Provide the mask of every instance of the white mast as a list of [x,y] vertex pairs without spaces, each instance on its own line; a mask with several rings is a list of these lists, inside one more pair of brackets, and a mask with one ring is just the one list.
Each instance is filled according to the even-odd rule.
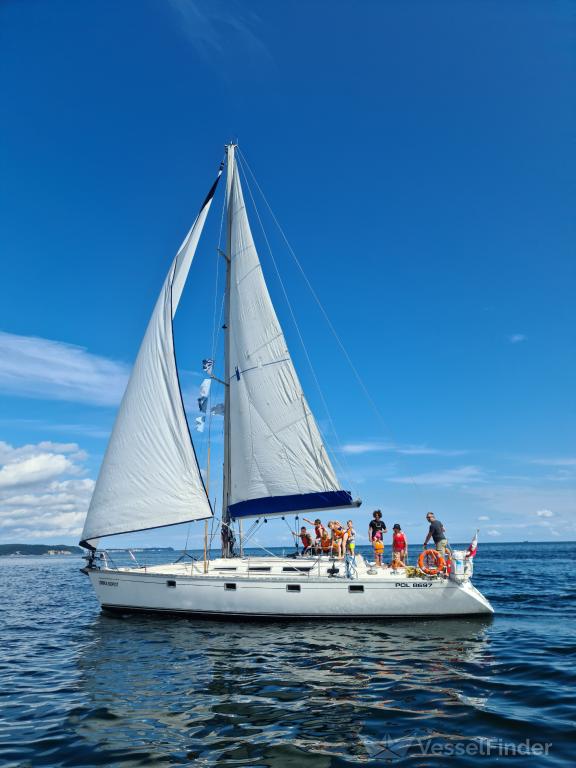
[[225,314],[224,356],[225,360],[224,373],[224,452],[223,475],[222,522],[222,555],[228,558],[231,554],[230,539],[230,516],[228,511],[230,491],[230,401],[229,393],[230,375],[230,303],[231,281],[231,242],[232,220],[232,203],[231,198],[233,175],[235,171],[235,144],[231,143],[226,146],[227,156],[227,172],[226,193],[227,215],[226,249],[225,253],[226,265]]

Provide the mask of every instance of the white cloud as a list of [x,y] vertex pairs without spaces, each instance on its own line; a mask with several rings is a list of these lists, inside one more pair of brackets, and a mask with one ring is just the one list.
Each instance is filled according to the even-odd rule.
[[18,460],[34,457],[41,453],[47,453],[68,454],[72,459],[83,460],[86,458],[85,452],[80,450],[79,446],[75,443],[60,443],[49,441],[45,441],[35,444],[28,444],[15,448],[6,442],[0,441],[0,465]]
[[538,517],[549,518],[554,516],[552,511],[548,509],[542,509],[535,512]]
[[75,443],[62,444],[43,442],[33,445],[14,447],[0,441],[0,532],[3,540],[22,541],[45,539],[49,543],[61,538],[79,537],[94,485],[93,479],[78,477],[85,471],[80,462],[87,456]]
[[125,364],[89,353],[84,348],[62,342],[35,337],[21,336],[0,331],[0,391],[9,394],[42,399],[74,401],[103,406],[118,405],[124,391],[130,370]]
[[[542,487],[535,481],[528,484],[519,485],[491,483],[472,485],[464,489],[466,495],[473,497],[476,503],[480,503],[485,511],[495,513],[492,518],[498,520],[498,527],[504,529],[530,529],[535,536],[540,530],[553,524],[556,531],[560,531],[565,538],[570,539],[576,535],[576,491],[572,488]],[[550,512],[554,510],[552,515],[537,513],[540,512]]]
[[488,535],[492,537],[498,537],[502,535],[500,531],[496,529],[489,529],[487,532]]
[[526,336],[522,334],[516,333],[517,334],[512,334],[507,337],[509,342],[513,344],[521,343],[521,342],[525,341],[527,337]]
[[393,482],[407,484],[442,486],[454,486],[482,482],[484,478],[484,473],[479,467],[471,466],[465,466],[457,468],[426,473],[422,473],[417,475],[389,478]]
[[221,65],[224,60],[229,60],[235,53],[241,66],[254,66],[265,61],[268,65],[272,64],[272,58],[267,48],[255,31],[259,19],[252,13],[247,13],[245,5],[228,0],[168,0],[178,15],[182,24],[182,30],[189,40],[198,56],[212,66]]
[[529,463],[546,466],[563,467],[576,467],[576,457],[557,457],[555,458],[541,458],[531,459]]
[[36,456],[6,465],[0,469],[0,489],[11,488],[38,484],[73,471],[74,465],[65,455],[40,453]]
[[489,521],[491,517],[484,515],[478,517],[478,520],[483,521]]
[[351,455],[359,455],[368,453],[391,452],[404,455],[427,455],[450,456],[462,455],[467,452],[463,450],[449,450],[432,448],[425,445],[398,445],[390,442],[372,441],[349,443],[342,445],[342,452]]

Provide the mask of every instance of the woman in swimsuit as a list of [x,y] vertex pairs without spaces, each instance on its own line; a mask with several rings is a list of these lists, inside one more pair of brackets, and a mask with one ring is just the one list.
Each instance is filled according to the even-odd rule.
[[344,540],[345,530],[338,521],[329,521],[328,526],[332,534],[332,544],[333,548],[336,552],[338,559],[342,559],[344,555],[343,538]]
[[393,556],[397,553],[399,556],[400,560],[405,562],[407,559],[407,549],[408,545],[407,538],[404,532],[402,532],[401,527],[397,522],[393,527]]

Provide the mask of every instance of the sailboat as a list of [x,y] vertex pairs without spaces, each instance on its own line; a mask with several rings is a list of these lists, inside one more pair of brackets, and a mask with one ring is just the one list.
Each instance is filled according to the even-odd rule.
[[[352,563],[321,554],[284,558],[270,552],[256,556],[233,553],[234,527],[243,521],[293,514],[328,514],[357,507],[360,503],[340,484],[315,419],[305,397],[267,287],[247,215],[237,157],[237,145],[230,142],[216,178],[192,226],[171,265],[151,317],[118,412],[89,507],[80,544],[88,550],[86,569],[103,610],[122,613],[134,611],[224,618],[425,617],[492,613],[490,603],[472,584],[469,572],[410,577],[406,571],[377,568],[358,553]],[[115,567],[98,542],[105,537],[213,518],[214,514],[187,421],[174,346],[173,321],[223,169],[226,167],[226,250],[220,254],[226,263],[224,342],[224,439],[222,513],[222,556],[198,558],[159,565]]]

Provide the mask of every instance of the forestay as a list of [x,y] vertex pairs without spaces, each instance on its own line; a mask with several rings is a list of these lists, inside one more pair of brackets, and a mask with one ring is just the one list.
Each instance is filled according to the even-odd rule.
[[196,458],[188,427],[182,399],[176,364],[173,339],[173,320],[222,168],[201,209],[199,214],[173,261],[152,315],[117,415],[90,505],[80,544],[93,546],[98,538],[115,534],[164,526],[210,517],[212,513]]
[[229,173],[233,173],[228,201],[230,236],[230,325],[229,332],[230,378],[229,382],[230,422],[230,483],[228,512],[232,518],[347,506],[353,503],[349,492],[341,490],[315,421],[302,390],[266,285],[248,221],[237,165],[229,151]]

